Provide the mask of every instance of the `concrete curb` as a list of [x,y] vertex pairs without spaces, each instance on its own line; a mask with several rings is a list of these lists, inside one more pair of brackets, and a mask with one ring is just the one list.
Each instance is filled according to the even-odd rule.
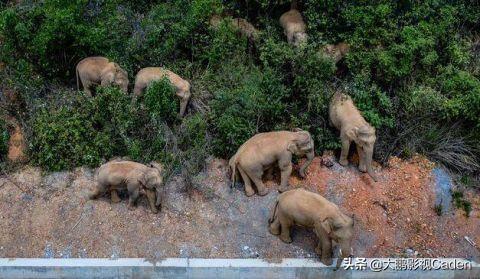
[[[169,258],[155,262],[139,258],[103,259],[56,259],[28,258],[14,259],[0,258],[0,278],[141,278],[297,278],[436,278],[480,278],[480,264],[463,259],[413,259],[371,258],[367,259],[357,258],[342,264],[343,268],[335,271],[332,266],[326,266],[314,259],[284,259],[278,262],[270,262],[260,259],[210,259],[188,258]],[[396,270],[405,268],[404,264],[412,263],[411,268],[417,266],[415,270]],[[430,270],[425,263],[430,263]],[[427,271],[421,268],[427,266]],[[349,269],[345,270],[348,265]]]

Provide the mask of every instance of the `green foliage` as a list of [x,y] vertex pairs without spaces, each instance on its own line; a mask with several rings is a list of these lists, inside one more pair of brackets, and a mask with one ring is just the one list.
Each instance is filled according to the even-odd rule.
[[171,123],[177,119],[179,110],[179,104],[178,99],[175,94],[176,93],[175,89],[167,78],[152,83],[148,86],[143,95],[144,100],[143,101],[145,105],[147,111],[152,117],[164,119],[168,122]]
[[[222,89],[214,93],[214,98],[211,103],[212,113],[211,118],[214,134],[214,151],[217,155],[224,156],[229,156],[233,154],[240,145],[256,133],[273,130],[286,116],[284,112],[286,108],[286,104],[282,101],[286,94],[286,90],[284,86],[280,81],[277,74],[272,71],[264,71],[263,73],[257,68],[236,67],[233,72],[234,88]],[[232,69],[225,69],[229,71]]]
[[[188,166],[197,171],[209,151],[224,158],[232,155],[241,144],[255,133],[297,127],[309,130],[314,137],[317,151],[339,148],[338,132],[328,125],[328,103],[334,91],[340,89],[351,95],[366,119],[378,129],[375,159],[385,161],[389,155],[410,155],[418,151],[457,170],[475,173],[480,156],[480,81],[478,32],[480,25],[480,5],[475,1],[369,1],[311,0],[299,1],[300,9],[307,24],[308,44],[299,48],[289,46],[277,19],[289,8],[291,1],[185,0],[159,1],[91,0],[47,0],[43,1],[23,1],[2,6],[0,13],[0,58],[7,70],[0,72],[3,87],[17,91],[26,107],[17,111],[25,122],[34,162],[49,169],[71,168],[77,165],[95,165],[113,156],[128,156],[136,160],[160,160],[171,163],[173,170]],[[141,68],[148,66],[164,66],[192,82],[192,97],[188,118],[178,119],[178,100],[167,81],[152,84],[138,102],[112,88],[99,89],[96,97],[89,99],[65,89],[73,86],[75,64],[85,56],[102,55],[114,60],[129,72],[130,79]],[[250,21],[263,34],[254,42],[250,42],[229,24],[229,19],[239,16]],[[346,42],[351,46],[345,59],[336,64],[321,52],[322,45]],[[226,17],[216,29],[208,24],[212,14]]]
[[470,202],[465,199],[464,198],[463,192],[459,191],[454,191],[452,194],[453,200],[455,204],[456,207],[464,210],[467,217],[469,217],[472,210],[471,202]]
[[61,108],[55,111],[47,110],[40,111],[32,123],[33,135],[32,145],[30,151],[33,163],[44,167],[49,170],[54,170],[70,169],[78,165],[96,166],[101,162],[101,158],[105,157],[109,157],[113,154],[110,139],[105,132],[97,132],[92,122],[84,112],[80,109]]
[[[157,160],[162,161],[167,159],[165,149],[166,143],[165,130],[162,124],[168,120],[156,111],[152,112],[144,109],[147,105],[143,103],[132,103],[130,98],[117,88],[116,87],[99,88],[97,95],[92,99],[74,92],[66,92],[62,97],[71,99],[70,103],[59,106],[52,104],[48,107],[41,110],[31,119],[32,135],[30,152],[34,163],[50,170],[70,169],[80,165],[96,166],[103,161],[115,156],[128,156],[133,160],[144,161]],[[74,98],[68,95],[77,94]]]

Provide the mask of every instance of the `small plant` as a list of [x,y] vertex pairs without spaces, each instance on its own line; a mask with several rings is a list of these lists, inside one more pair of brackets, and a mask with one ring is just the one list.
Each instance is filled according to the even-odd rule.
[[434,207],[434,210],[438,216],[442,216],[443,211],[443,207],[441,203],[439,203],[438,205],[437,203]]
[[167,78],[163,78],[162,80],[154,82],[148,86],[144,93],[143,100],[146,109],[151,117],[163,119],[168,123],[172,123],[178,119],[179,103],[178,99],[175,95],[175,89]]
[[454,191],[452,194],[453,199],[456,207],[464,210],[466,214],[467,217],[469,217],[472,210],[471,202],[470,202],[465,199],[464,200],[464,196],[463,192],[459,191]]

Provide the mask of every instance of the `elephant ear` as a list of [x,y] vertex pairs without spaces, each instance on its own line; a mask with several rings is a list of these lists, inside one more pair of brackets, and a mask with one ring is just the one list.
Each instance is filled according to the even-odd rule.
[[101,84],[103,86],[107,86],[111,84],[114,81],[115,77],[115,72],[111,71],[108,71],[104,73],[101,78],[102,79]]
[[294,154],[298,152],[297,143],[296,145],[295,141],[293,141],[289,143],[287,147],[287,150]]
[[325,232],[328,236],[330,236],[333,230],[331,219],[331,218],[328,217],[321,221],[321,227]]
[[353,128],[348,130],[346,133],[347,137],[351,140],[353,140],[357,138],[358,132],[358,127],[353,127]]
[[144,188],[148,188],[147,185],[147,178],[145,173],[144,175],[140,176],[139,180],[138,178],[138,183]]

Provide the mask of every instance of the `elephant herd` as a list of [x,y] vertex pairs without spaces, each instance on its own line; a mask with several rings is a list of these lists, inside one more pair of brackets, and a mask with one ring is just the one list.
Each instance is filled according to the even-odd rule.
[[[230,159],[229,164],[232,188],[236,181],[243,180],[245,193],[249,197],[256,193],[262,197],[269,192],[262,180],[265,172],[271,177],[274,168],[280,169],[281,179],[278,196],[268,221],[270,234],[277,235],[284,243],[291,243],[290,230],[293,224],[313,229],[319,240],[316,250],[322,262],[328,265],[332,263],[332,247],[334,241],[339,247],[340,258],[345,258],[352,255],[351,243],[354,229],[354,218],[342,213],[338,206],[319,195],[301,188],[289,189],[288,182],[293,170],[292,161],[293,155],[307,158],[299,170],[299,176],[305,179],[307,169],[315,157],[313,138],[308,131],[297,128],[291,131],[275,131],[258,133],[242,144]],[[147,165],[125,160],[112,160],[101,166],[96,173],[96,187],[89,195],[89,199],[94,199],[110,191],[113,204],[119,202],[118,191],[126,188],[129,195],[128,208],[133,209],[136,201],[141,194],[146,196],[153,213],[157,213],[161,202],[161,188],[163,184],[164,166],[153,162]],[[355,143],[359,157],[359,170],[368,173],[374,181],[378,181],[371,166],[374,146],[376,140],[375,129],[366,121],[349,96],[338,90],[331,99],[329,107],[329,116],[331,125],[339,130],[342,148],[339,163],[344,166],[348,165],[347,159],[351,143]],[[127,93],[129,84],[127,72],[116,63],[104,57],[88,57],[79,62],[76,69],[78,88],[80,81],[86,93],[91,96],[91,90],[94,85],[104,86],[115,85]],[[180,100],[180,116],[184,115],[191,96],[190,83],[171,71],[158,67],[146,67],[137,72],[133,93],[136,99],[151,82],[166,78],[172,83]],[[292,8],[281,16],[280,23],[283,28],[289,44],[298,46],[307,41],[306,28],[301,15],[292,3]],[[254,26],[244,19],[232,19],[231,24],[252,41],[258,36],[259,32]],[[323,52],[333,57],[337,63],[348,51],[349,46],[344,43],[325,46]],[[212,26],[217,28],[222,18],[215,16],[209,20]],[[341,263],[340,259],[337,263],[337,269]]]
[[[310,132],[297,128],[292,131],[275,131],[256,134],[240,146],[229,162],[232,188],[239,179],[243,180],[246,195],[251,196],[255,194],[254,187],[259,196],[267,195],[268,190],[263,183],[262,178],[265,172],[271,175],[275,168],[279,168],[281,173],[281,182],[278,190],[281,194],[277,198],[270,217],[268,221],[270,234],[277,235],[284,243],[291,243],[290,231],[293,224],[313,229],[319,240],[318,244],[315,250],[321,258],[322,262],[328,265],[332,263],[332,251],[333,241],[339,245],[339,252],[341,259],[352,255],[351,243],[353,235],[354,218],[342,213],[337,206],[320,195],[301,188],[289,189],[288,181],[293,169],[292,162],[293,155],[306,157],[307,159],[299,169],[299,174],[303,179],[307,175],[306,170],[315,157],[314,143]],[[146,196],[153,213],[157,213],[161,202],[161,188],[163,184],[163,165],[153,162],[147,165],[131,161],[113,160],[101,166],[96,173],[96,187],[89,195],[89,199],[94,199],[109,191],[111,195],[111,201],[115,203],[120,201],[117,191],[126,189],[129,195],[128,208],[133,209],[136,201],[141,194]],[[371,165],[373,149],[376,139],[375,130],[362,116],[349,96],[341,92],[336,92],[332,98],[329,109],[330,119],[333,126],[340,130],[340,136],[342,147],[339,163],[343,165],[348,165],[347,157],[351,141],[355,142],[360,159],[359,166],[360,171],[366,172],[376,181]],[[338,259],[336,269],[342,263]]]
[[[127,72],[116,63],[111,61],[107,58],[103,57],[87,57],[79,62],[76,67],[77,85],[78,90],[81,83],[86,94],[92,97],[92,86],[117,86],[127,94],[129,82]],[[148,67],[140,70],[136,75],[134,89],[134,98],[139,97],[145,88],[152,82],[167,78],[176,90],[176,94],[180,99],[180,116],[184,116],[187,106],[191,96],[190,87],[190,83],[171,71],[160,67]]]

